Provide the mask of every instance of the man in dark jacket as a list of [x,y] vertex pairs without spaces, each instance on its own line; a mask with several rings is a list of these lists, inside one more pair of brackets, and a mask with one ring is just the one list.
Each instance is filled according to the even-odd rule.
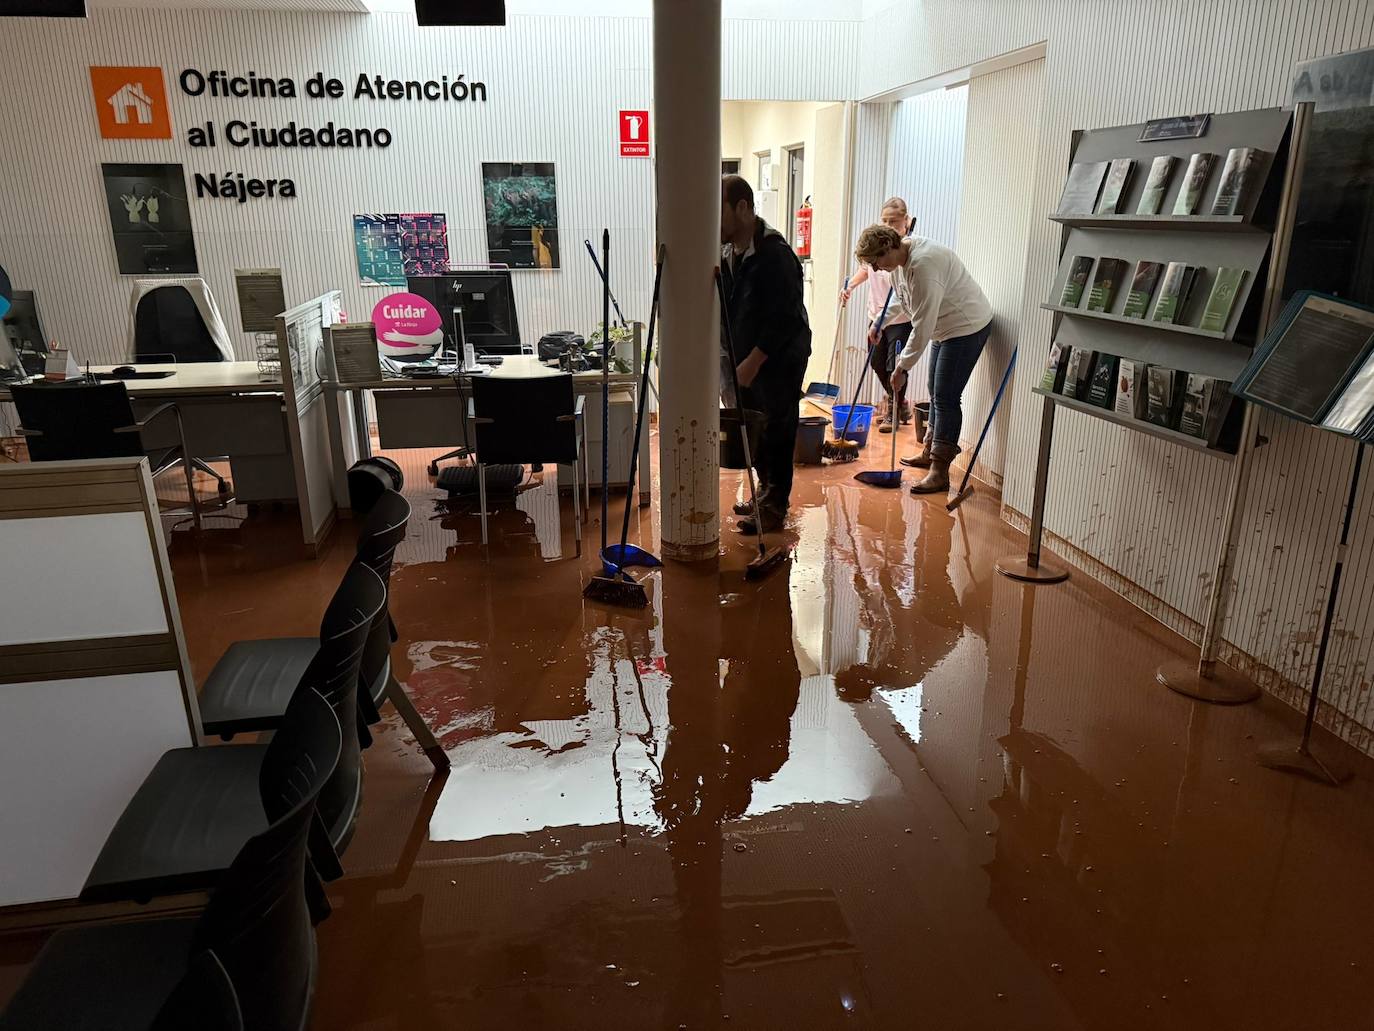
[[[743,407],[762,412],[766,420],[760,445],[752,456],[761,489],[760,506],[764,533],[782,529],[789,504],[802,384],[811,348],[811,333],[802,295],[802,265],[783,236],[755,214],[752,187],[742,178],[731,174],[722,180],[721,240],[723,245],[721,266],[738,365]],[[748,506],[736,505],[736,514],[751,516],[738,524],[742,533],[758,533]],[[722,393],[727,405],[734,408],[728,365],[722,364]],[[722,362],[729,361],[723,350]]]

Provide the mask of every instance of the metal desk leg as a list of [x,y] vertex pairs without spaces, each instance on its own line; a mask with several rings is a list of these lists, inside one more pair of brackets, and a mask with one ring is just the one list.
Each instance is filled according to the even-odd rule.
[[437,741],[432,731],[419,714],[403,688],[393,675],[389,677],[385,695],[392,703],[436,769],[447,769],[451,766],[449,758]]
[[1029,583],[1059,583],[1069,578],[1067,569],[1041,563],[1041,548],[1043,532],[1043,518],[1054,423],[1055,403],[1051,397],[1044,397],[1029,536],[1028,552],[1025,556],[1013,555],[997,560],[994,567],[998,573],[1012,579]]
[[367,419],[367,394],[365,390],[360,389],[351,392],[354,422],[355,438],[359,459],[372,457],[370,441],[370,434]]

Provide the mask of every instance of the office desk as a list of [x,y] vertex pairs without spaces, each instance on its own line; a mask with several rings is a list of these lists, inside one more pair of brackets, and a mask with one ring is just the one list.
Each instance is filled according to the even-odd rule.
[[[170,376],[154,379],[124,379],[136,415],[141,419],[156,406],[170,402],[177,404],[192,457],[207,459],[228,456],[236,497],[246,504],[296,499],[297,493],[290,451],[288,427],[281,380],[262,380],[255,361],[180,364]],[[148,439],[150,446],[172,446],[177,443],[175,430],[168,424],[160,426]],[[134,366],[142,371],[166,370],[167,366]],[[111,373],[113,366],[91,367],[94,373]],[[9,390],[0,387],[0,400],[10,400]]]
[[[326,396],[331,408],[329,421],[334,462],[335,499],[340,508],[349,506],[346,470],[358,458],[371,456],[371,443],[365,400],[370,395],[375,410],[379,444],[383,450],[409,448],[457,448],[474,439],[471,425],[465,427],[462,413],[466,407],[451,376],[428,378],[385,378],[360,382],[326,384]],[[638,379],[634,373],[609,375],[611,409],[610,432],[610,486],[625,485],[633,436]],[[574,393],[586,397],[586,442],[591,486],[600,486],[602,438],[601,401],[602,377],[599,371],[573,373]],[[511,355],[487,374],[494,378],[526,378],[559,375],[559,369],[546,366],[534,355]],[[638,480],[641,506],[650,502],[647,419],[642,434]],[[562,483],[572,483],[571,468],[559,475]],[[466,392],[472,377],[464,374],[459,377]]]

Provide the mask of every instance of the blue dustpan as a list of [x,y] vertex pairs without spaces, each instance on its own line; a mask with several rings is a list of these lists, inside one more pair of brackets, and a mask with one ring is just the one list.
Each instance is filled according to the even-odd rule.
[[601,554],[604,572],[608,576],[615,576],[620,569],[636,566],[651,567],[659,567],[663,564],[657,557],[637,546],[628,544],[624,545],[612,544],[605,548]]

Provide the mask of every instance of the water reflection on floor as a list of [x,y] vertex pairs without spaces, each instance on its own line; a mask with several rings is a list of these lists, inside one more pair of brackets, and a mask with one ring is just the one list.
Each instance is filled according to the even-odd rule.
[[[1255,766],[1255,745],[1288,733],[1295,720],[1271,701],[1235,709],[1202,707],[1154,686],[1153,669],[1186,646],[1086,577],[1033,590],[994,575],[992,561],[1025,545],[997,519],[995,499],[981,492],[951,517],[938,501],[856,485],[852,467],[799,471],[789,565],[759,584],[742,580],[751,545],[727,530],[718,562],[650,573],[644,614],[583,603],[580,591],[595,569],[600,526],[588,525],[581,560],[574,558],[570,503],[550,473],[493,517],[486,550],[471,511],[437,507],[418,452],[404,456],[415,514],[393,578],[397,673],[451,754],[453,770],[440,782],[393,716],[369,753],[363,815],[331,918],[321,929],[316,1028],[624,1028],[1330,1029],[1374,1026],[1374,819],[1368,762],[1353,785],[1333,792]],[[301,561],[287,520],[265,514],[195,545],[174,541],[177,586],[198,676],[236,637],[309,631],[347,558],[349,527],[322,560]],[[632,540],[657,544],[656,512],[635,509]],[[722,476],[727,501],[738,480]]]

